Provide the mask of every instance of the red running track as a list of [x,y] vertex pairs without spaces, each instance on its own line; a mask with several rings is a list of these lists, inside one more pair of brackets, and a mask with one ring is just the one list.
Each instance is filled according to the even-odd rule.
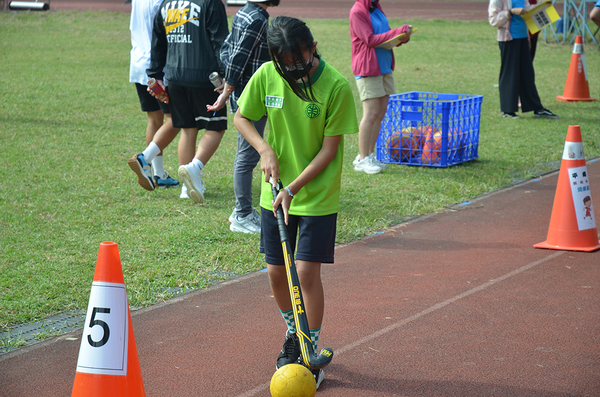
[[[546,240],[558,173],[475,198],[468,204],[454,206],[441,213],[424,216],[382,233],[336,249],[336,263],[322,267],[326,294],[326,310],[320,344],[334,348],[335,356],[317,396],[409,396],[473,397],[488,396],[546,397],[599,396],[600,386],[600,251],[588,253],[533,249],[532,245]],[[131,313],[145,389],[148,396],[267,396],[269,382],[286,329],[271,296],[266,273],[256,272]],[[72,388],[82,331],[74,331],[0,356],[0,395],[5,397],[48,396],[68,396]],[[592,197],[600,198],[600,161],[587,163]]]

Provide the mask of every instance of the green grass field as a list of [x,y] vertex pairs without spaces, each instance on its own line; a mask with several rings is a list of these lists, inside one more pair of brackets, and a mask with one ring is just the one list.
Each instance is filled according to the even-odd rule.
[[[214,281],[266,267],[258,250],[259,236],[230,233],[227,219],[234,205],[232,173],[236,134],[232,121],[218,152],[205,168],[206,204],[179,199],[179,190],[147,192],[139,187],[125,160],[144,149],[145,114],[141,113],[133,85],[128,82],[130,40],[128,14],[101,12],[0,13],[0,62],[3,71],[0,104],[0,135],[4,153],[0,158],[2,173],[0,196],[0,328],[6,330],[11,324],[31,322],[68,309],[86,309],[100,242],[118,242],[130,305],[145,306],[170,297],[174,288],[202,288]],[[338,225],[338,244],[346,244],[415,216],[439,211],[448,206],[557,168],[562,153],[568,125],[581,124],[586,157],[600,156],[600,102],[563,103],[554,99],[563,93],[573,46],[540,42],[535,62],[538,89],[544,105],[561,116],[561,120],[537,120],[527,113],[521,121],[500,118],[497,82],[500,63],[495,30],[485,21],[391,20],[393,26],[408,22],[419,29],[408,45],[395,49],[396,61],[395,81],[398,92],[415,91],[484,95],[478,160],[443,169],[391,165],[387,172],[373,176],[354,172],[351,162],[357,152],[357,135],[346,138],[341,207]],[[346,20],[309,20],[323,58],[346,76],[357,93],[350,65],[349,25]],[[586,44],[586,61],[592,97],[600,98],[600,53],[593,44]],[[170,174],[177,176],[176,144],[166,149],[165,163]],[[260,168],[256,169],[254,191],[257,203]],[[359,120],[363,111],[356,95]]]

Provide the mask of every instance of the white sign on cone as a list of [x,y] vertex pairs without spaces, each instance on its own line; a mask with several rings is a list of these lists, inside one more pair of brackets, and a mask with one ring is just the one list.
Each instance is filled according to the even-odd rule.
[[77,372],[105,375],[127,375],[128,327],[128,303],[125,285],[105,282],[94,281],[92,285],[77,365]]
[[590,188],[586,166],[574,168],[568,169],[571,188],[579,230],[584,230],[596,228],[592,203]]

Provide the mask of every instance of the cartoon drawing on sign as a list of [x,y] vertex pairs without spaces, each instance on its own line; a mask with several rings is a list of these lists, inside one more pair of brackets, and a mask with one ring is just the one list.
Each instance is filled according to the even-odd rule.
[[590,196],[586,196],[583,200],[585,214],[583,218],[584,219],[586,219],[588,216],[591,220],[592,218],[592,203],[591,198]]

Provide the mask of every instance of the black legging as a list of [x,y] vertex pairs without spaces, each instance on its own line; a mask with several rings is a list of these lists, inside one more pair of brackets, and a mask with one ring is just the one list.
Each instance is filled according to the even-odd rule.
[[536,111],[544,109],[539,97],[535,83],[535,74],[531,57],[528,38],[522,39],[515,39],[505,42],[499,42],[499,46],[501,53],[501,67],[499,79],[499,90],[501,111],[505,113],[514,113],[518,111],[518,102],[520,97],[522,112]]

